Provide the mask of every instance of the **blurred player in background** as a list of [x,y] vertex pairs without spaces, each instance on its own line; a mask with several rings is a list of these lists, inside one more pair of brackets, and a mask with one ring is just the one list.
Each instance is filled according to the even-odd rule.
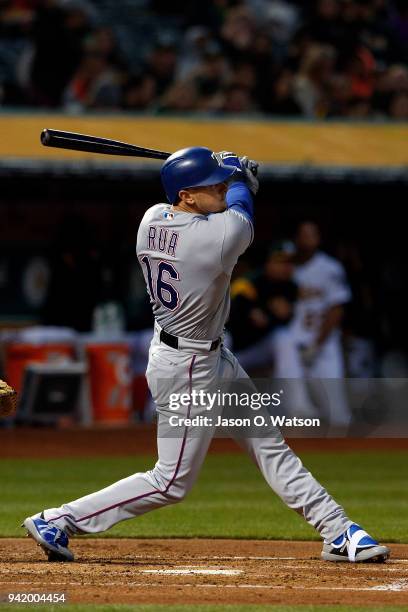
[[299,224],[295,236],[296,248],[294,279],[298,286],[299,292],[289,333],[281,340],[276,363],[276,376],[289,378],[338,379],[330,385],[330,398],[326,396],[324,404],[329,404],[330,409],[329,420],[332,425],[344,427],[350,424],[351,416],[345,393],[344,383],[340,381],[345,375],[345,370],[340,327],[344,312],[344,307],[351,299],[351,293],[342,264],[334,258],[319,250],[321,237],[317,224],[311,221],[306,221]]
[[281,240],[273,243],[271,247],[262,270],[253,273],[236,279],[231,286],[231,292],[232,304],[228,327],[232,334],[234,348],[243,367],[250,370],[261,367],[272,367],[276,357],[275,353],[277,348],[279,335],[283,333],[292,317],[298,291],[297,286],[293,280],[293,261],[295,250],[294,244],[289,241]]
[[282,379],[295,379],[284,385],[286,389],[285,402],[283,408],[288,416],[307,417],[316,416],[316,409],[310,398],[303,380],[304,374],[298,348],[295,342],[290,323],[293,318],[299,294],[299,289],[294,277],[295,245],[289,239],[273,242],[262,271],[235,280],[231,287],[232,302],[231,313],[228,325],[233,337],[233,342],[239,361],[245,369],[258,376],[273,376]]

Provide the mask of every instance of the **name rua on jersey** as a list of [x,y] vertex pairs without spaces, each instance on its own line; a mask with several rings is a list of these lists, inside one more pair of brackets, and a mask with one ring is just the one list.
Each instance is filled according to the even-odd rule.
[[175,258],[179,235],[178,232],[160,226],[152,225],[149,228],[147,249],[154,251],[160,251]]

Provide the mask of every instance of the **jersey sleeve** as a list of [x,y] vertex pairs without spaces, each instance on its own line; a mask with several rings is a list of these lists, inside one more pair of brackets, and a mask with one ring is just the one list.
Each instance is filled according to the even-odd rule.
[[343,267],[340,263],[336,262],[331,265],[327,275],[326,296],[326,306],[331,307],[344,304],[350,301],[352,296],[350,288],[347,280],[345,271]]

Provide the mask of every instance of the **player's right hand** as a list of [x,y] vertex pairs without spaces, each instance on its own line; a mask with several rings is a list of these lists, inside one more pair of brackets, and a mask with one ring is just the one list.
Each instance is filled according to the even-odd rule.
[[254,160],[250,159],[246,156],[239,158],[240,163],[246,179],[247,184],[250,190],[255,196],[258,191],[259,187],[259,181],[256,175],[258,169],[259,163]]

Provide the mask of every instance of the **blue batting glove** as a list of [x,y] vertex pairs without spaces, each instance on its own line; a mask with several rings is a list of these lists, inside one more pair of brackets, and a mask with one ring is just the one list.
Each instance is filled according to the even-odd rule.
[[226,151],[222,151],[218,153],[216,153],[216,155],[224,165],[232,166],[236,167],[242,172],[243,169],[239,158],[235,153]]

